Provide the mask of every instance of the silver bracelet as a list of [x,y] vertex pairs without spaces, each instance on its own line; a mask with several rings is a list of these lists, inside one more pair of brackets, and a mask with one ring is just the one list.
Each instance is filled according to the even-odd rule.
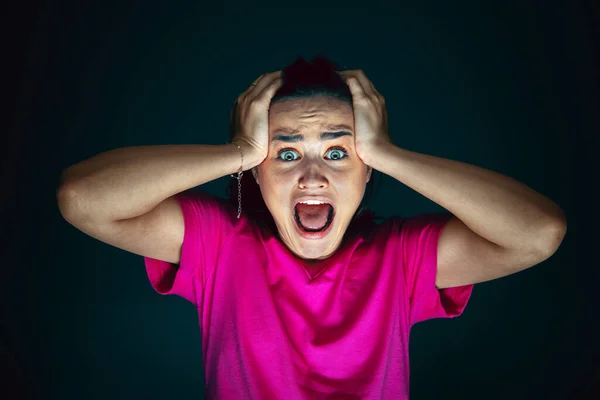
[[235,144],[238,148],[240,150],[241,158],[241,163],[240,168],[237,174],[237,177],[234,173],[229,175],[233,178],[237,178],[238,182],[238,213],[237,217],[239,220],[241,213],[241,181],[243,174],[242,167],[243,169],[243,153],[241,148],[238,143],[230,142],[231,144]]

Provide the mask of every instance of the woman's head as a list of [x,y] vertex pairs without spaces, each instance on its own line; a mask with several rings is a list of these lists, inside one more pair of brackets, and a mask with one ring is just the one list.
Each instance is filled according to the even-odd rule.
[[[242,183],[242,210],[259,218],[270,214],[281,239],[292,252],[304,259],[321,260],[329,257],[338,249],[350,224],[358,218],[366,206],[364,196],[367,188],[367,203],[372,193],[372,171],[356,154],[354,143],[354,119],[350,89],[336,72],[337,66],[323,57],[318,57],[308,62],[302,58],[282,70],[283,83],[272,99],[269,111],[269,153],[263,162],[252,170],[253,183],[248,184],[249,178]],[[297,200],[307,196],[325,197],[333,208],[332,220],[327,219],[328,213],[323,210],[311,220],[307,213],[313,212],[307,207],[296,207]],[[300,233],[296,216],[300,216],[300,224],[320,226],[326,221],[331,221],[327,235],[320,239],[306,239]],[[232,189],[237,187],[237,181],[233,181]]]

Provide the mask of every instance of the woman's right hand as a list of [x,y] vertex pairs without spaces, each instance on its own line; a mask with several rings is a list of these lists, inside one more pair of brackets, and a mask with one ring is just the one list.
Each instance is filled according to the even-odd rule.
[[268,113],[271,100],[275,93],[282,86],[282,70],[261,75],[254,83],[257,85],[250,85],[247,90],[238,97],[230,114],[230,119],[235,133],[232,142],[245,142],[264,160],[268,153],[269,144]]

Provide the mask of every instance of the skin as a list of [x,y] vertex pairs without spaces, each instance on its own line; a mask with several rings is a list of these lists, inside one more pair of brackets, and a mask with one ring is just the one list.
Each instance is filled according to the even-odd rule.
[[[336,98],[323,96],[316,96],[308,98],[279,101],[270,105],[269,116],[269,145],[268,154],[264,161],[252,170],[266,205],[274,219],[281,240],[291,252],[310,265],[315,265],[333,255],[339,248],[353,216],[361,202],[372,171],[355,152],[354,117],[352,105]],[[297,198],[316,193],[328,197],[333,201],[336,212],[329,235],[319,240],[304,239],[296,232],[293,205]],[[325,126],[342,124],[347,125],[352,136],[344,136],[335,139],[321,141],[319,137],[322,132],[329,131]],[[284,134],[277,131],[284,127],[299,129],[299,133],[304,135],[304,141],[292,143],[278,141],[272,142],[273,137]],[[337,150],[331,149],[337,145],[346,149],[347,155]],[[292,150],[282,152],[283,148]],[[287,158],[294,161],[282,161]]]

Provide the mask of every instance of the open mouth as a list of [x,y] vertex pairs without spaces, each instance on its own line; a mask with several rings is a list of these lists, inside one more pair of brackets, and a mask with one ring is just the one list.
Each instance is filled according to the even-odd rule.
[[303,231],[309,233],[322,232],[327,230],[330,226],[333,220],[335,215],[333,206],[328,204],[329,209],[326,222],[324,226],[318,229],[314,229],[303,226],[299,215],[297,207],[294,207],[294,218],[299,228]]

